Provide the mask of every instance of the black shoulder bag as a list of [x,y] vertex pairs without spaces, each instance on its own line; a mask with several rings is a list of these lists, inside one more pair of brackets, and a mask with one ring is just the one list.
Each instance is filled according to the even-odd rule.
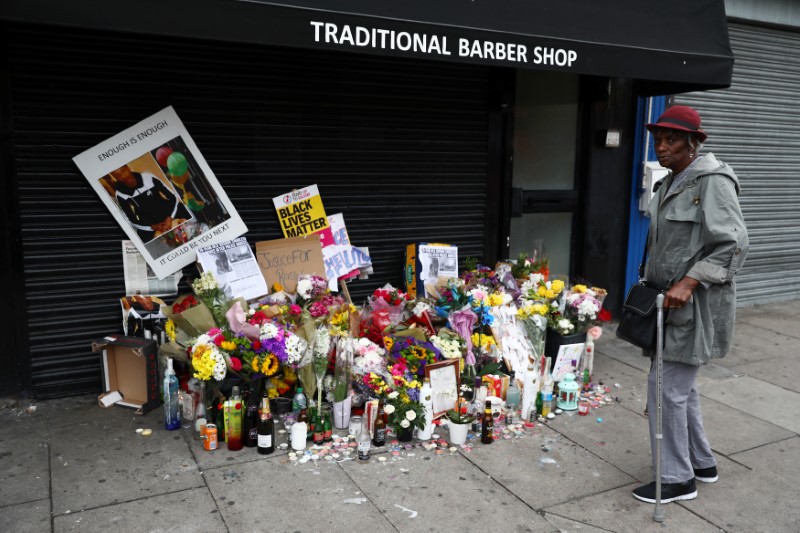
[[639,268],[639,283],[631,287],[622,308],[622,313],[616,333],[617,337],[646,350],[655,351],[656,347],[657,320],[656,305],[656,299],[658,295],[666,291],[644,280],[644,270],[647,254],[649,234],[645,244],[642,261]]

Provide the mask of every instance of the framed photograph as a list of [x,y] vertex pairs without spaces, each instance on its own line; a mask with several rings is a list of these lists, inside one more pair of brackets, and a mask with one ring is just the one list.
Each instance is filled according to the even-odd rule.
[[444,415],[448,410],[456,408],[460,384],[460,375],[459,371],[460,359],[450,359],[443,361],[430,364],[425,367],[425,375],[430,381],[432,392],[434,419]]

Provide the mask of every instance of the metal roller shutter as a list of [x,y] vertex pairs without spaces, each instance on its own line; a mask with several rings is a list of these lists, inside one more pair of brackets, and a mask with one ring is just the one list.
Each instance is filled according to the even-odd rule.
[[248,226],[249,242],[281,237],[271,198],[290,189],[318,183],[328,213],[343,212],[353,243],[371,248],[375,272],[370,280],[352,282],[351,293],[357,303],[384,282],[400,286],[404,244],[430,239],[459,245],[461,256],[483,257],[486,233],[497,231],[488,211],[489,107],[490,77],[488,68],[180,39],[11,25],[3,28],[10,52],[15,162],[25,277],[27,328],[33,393],[39,398],[95,391],[100,387],[99,356],[90,352],[90,339],[122,330],[118,299],[124,292],[120,241],[125,236],[72,162],[71,157],[168,105],[173,105]]
[[777,29],[730,23],[730,40],[735,58],[732,86],[728,89],[676,95],[676,103],[694,106],[703,118],[704,128],[711,133],[704,150],[713,152],[733,167],[742,185],[741,205],[749,231],[751,249],[745,265],[737,278],[738,304],[746,304],[800,297],[800,138],[798,132],[800,118],[800,33]]

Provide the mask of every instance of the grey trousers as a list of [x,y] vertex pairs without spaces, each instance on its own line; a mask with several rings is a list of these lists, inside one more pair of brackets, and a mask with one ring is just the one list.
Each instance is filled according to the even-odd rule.
[[[716,462],[705,434],[702,419],[699,396],[695,387],[695,380],[699,367],[681,363],[664,361],[663,366],[662,391],[662,436],[661,459],[661,483],[681,483],[694,478],[693,468],[701,469],[715,466]],[[656,378],[657,366],[654,358],[648,379],[648,411],[653,470],[655,476],[656,426],[657,407],[656,400]]]

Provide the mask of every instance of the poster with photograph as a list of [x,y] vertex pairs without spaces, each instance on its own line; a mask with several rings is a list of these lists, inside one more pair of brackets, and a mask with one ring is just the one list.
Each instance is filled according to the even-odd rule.
[[183,124],[172,107],[167,107],[133,126],[74,157],[73,160],[160,280],[195,261],[199,247],[231,240],[245,233],[247,229]]
[[417,255],[417,259],[420,264],[420,279],[426,283],[435,283],[441,278],[458,278],[458,248],[454,246],[433,244],[420,244]]
[[240,237],[234,240],[203,247],[198,250],[198,259],[204,271],[212,272],[224,293],[230,300],[241,296],[246,300],[252,300],[267,294],[268,290],[267,285],[257,261],[245,237]]

